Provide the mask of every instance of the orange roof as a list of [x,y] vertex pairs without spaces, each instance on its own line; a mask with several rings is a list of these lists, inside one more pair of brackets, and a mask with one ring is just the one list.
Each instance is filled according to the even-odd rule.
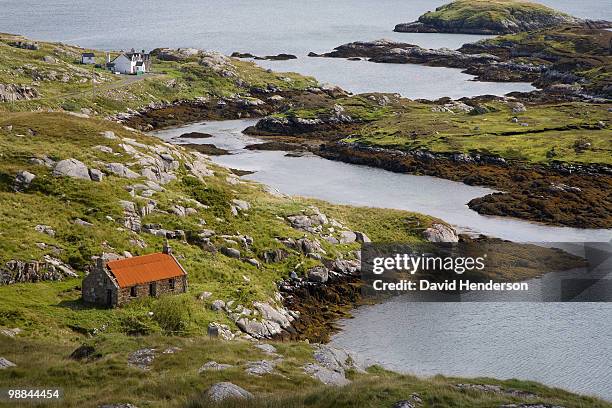
[[132,286],[185,275],[185,272],[175,259],[171,255],[160,253],[153,254],[123,259],[108,262],[107,265],[116,279],[120,287],[124,288]]

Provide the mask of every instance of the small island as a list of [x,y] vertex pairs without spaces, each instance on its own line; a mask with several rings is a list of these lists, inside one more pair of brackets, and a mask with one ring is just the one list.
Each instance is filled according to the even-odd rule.
[[396,25],[394,31],[399,32],[422,33],[453,33],[495,35],[507,34],[540,29],[569,24],[587,26],[591,28],[609,28],[610,22],[585,20],[580,19],[539,4],[521,0],[459,0],[442,6],[419,17],[418,21]]

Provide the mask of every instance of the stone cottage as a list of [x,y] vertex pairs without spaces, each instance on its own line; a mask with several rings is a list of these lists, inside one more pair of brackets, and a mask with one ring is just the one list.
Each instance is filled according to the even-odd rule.
[[85,302],[108,307],[115,307],[123,305],[134,299],[146,297],[157,297],[161,295],[183,293],[187,292],[187,273],[172,253],[170,246],[166,243],[161,253],[155,253],[147,255],[109,261],[102,258],[98,258],[94,267],[90,274],[84,278],[82,285],[82,297]]

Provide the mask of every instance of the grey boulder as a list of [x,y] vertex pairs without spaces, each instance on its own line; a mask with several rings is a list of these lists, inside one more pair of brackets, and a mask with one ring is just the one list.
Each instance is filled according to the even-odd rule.
[[99,182],[101,182],[102,181],[104,177],[104,173],[97,169],[90,169],[89,172],[90,177],[92,181]]
[[54,176],[61,176],[74,178],[79,179],[87,180],[91,180],[87,166],[85,164],[78,160],[72,158],[68,159],[62,160],[56,164],[53,173]]
[[221,382],[213,385],[208,389],[205,395],[208,399],[214,402],[219,402],[223,401],[227,399],[250,399],[254,397],[253,394],[238,386],[230,382]]
[[34,174],[24,170],[17,173],[14,182],[14,190],[16,191],[20,191],[28,187],[32,181],[33,181],[36,176]]
[[241,254],[240,251],[234,248],[228,247],[222,247],[220,251],[221,251],[221,253],[228,257],[232,258],[236,258],[236,259],[240,258]]

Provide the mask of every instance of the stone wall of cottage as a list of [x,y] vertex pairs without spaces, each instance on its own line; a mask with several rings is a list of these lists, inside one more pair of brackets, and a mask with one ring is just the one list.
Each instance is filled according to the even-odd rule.
[[[92,270],[84,279],[82,283],[82,297],[85,302],[106,306],[113,306],[117,305],[118,299],[118,286],[115,281],[106,270],[105,262],[98,260]],[[108,290],[111,290],[111,305],[108,304]]]
[[[173,289],[169,278],[153,282],[154,288],[154,296],[157,297],[167,294],[174,294],[185,293],[187,290],[187,276],[184,275],[179,277],[174,278],[175,283]],[[148,297],[150,296],[150,283],[138,285],[136,284],[134,296],[132,296],[132,287],[120,288],[118,291],[118,298],[117,305],[122,305],[127,303],[134,299]]]

